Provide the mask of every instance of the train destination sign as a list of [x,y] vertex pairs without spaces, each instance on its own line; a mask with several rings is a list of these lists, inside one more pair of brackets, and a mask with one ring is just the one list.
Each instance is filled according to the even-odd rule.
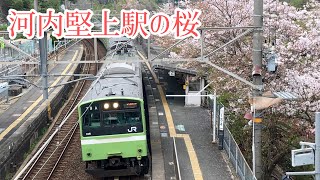
[[[91,19],[94,14],[92,10],[80,10],[76,9],[72,10],[65,10],[64,13],[60,12],[56,13],[54,9],[49,8],[45,13],[41,13],[34,10],[26,11],[17,11],[10,8],[7,18],[10,24],[7,29],[9,33],[9,37],[12,39],[16,38],[17,33],[22,33],[28,39],[38,38],[40,39],[44,37],[44,32],[49,30],[52,31],[52,35],[58,39],[65,38],[113,38],[126,36],[127,37],[133,39],[139,35],[146,39],[151,35],[164,36],[169,34],[173,35],[176,39],[181,39],[191,37],[198,39],[200,38],[200,33],[197,29],[202,25],[198,18],[201,14],[201,11],[196,9],[193,10],[176,8],[172,16],[161,12],[152,14],[146,10],[137,10],[133,9],[129,10],[121,10],[120,19],[114,17],[110,17],[110,9],[103,9],[101,13],[101,24],[93,24]],[[93,31],[93,28],[97,29],[98,25],[101,29]],[[113,29],[118,27],[118,31]]]

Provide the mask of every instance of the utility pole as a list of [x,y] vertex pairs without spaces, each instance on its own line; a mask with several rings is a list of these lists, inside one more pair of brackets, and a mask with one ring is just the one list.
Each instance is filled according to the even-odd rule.
[[34,10],[37,11],[38,11],[38,0],[34,0]]
[[204,49],[204,36],[205,30],[203,30],[205,29],[201,30],[201,40],[200,38],[201,44],[201,61],[205,60],[204,59],[203,57]]
[[97,38],[94,38],[94,54],[95,58],[94,56],[96,65],[96,70],[98,73],[98,62],[97,64],[98,59],[97,48]]
[[[44,37],[41,39],[39,39],[39,43],[40,57],[40,71],[42,79],[43,93],[43,97],[46,101],[48,98],[48,89],[47,72],[47,34],[48,33],[44,32]],[[34,0],[34,10],[37,11],[38,11],[38,0]]]
[[[254,23],[253,25],[260,28],[254,30],[253,37],[253,74],[252,72],[253,80],[253,84],[258,86],[262,86],[262,72],[261,74],[262,68],[262,38],[263,16],[263,0],[254,0],[254,13],[253,15]],[[261,140],[262,122],[261,111],[256,111],[253,109],[254,114],[253,119],[253,168],[254,174],[258,180],[262,178],[262,171]],[[252,94],[254,98],[262,95],[262,91],[254,89]],[[253,107],[254,109],[254,104]]]
[[149,61],[151,58],[150,48],[150,44],[151,34],[147,40],[147,57]]
[[40,56],[41,74],[42,79],[43,95],[43,99],[47,100],[48,98],[48,89],[47,72],[47,32],[44,32],[44,36],[43,38],[39,40]]
[[[38,11],[38,0],[34,0],[34,10],[37,11]],[[36,48],[37,40],[35,37],[34,42],[34,54],[36,54]],[[32,65],[31,65],[34,69],[36,67]],[[40,73],[41,72],[40,68],[38,72]],[[35,23],[35,28],[37,25],[35,21]],[[30,67],[29,65],[28,70]]]
[[64,0],[65,9],[67,9],[67,0]]

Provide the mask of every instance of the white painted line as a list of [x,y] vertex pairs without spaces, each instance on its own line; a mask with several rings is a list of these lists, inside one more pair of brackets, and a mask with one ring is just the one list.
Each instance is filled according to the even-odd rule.
[[81,140],[81,145],[98,144],[112,143],[125,142],[137,141],[146,140],[146,136],[144,135],[138,135],[140,136],[123,137],[119,138],[115,138],[99,139],[85,139]]

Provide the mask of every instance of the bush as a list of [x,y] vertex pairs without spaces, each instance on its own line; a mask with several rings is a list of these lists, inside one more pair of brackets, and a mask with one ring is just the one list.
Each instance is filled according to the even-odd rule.
[[303,8],[303,4],[304,5],[309,1],[307,0],[284,0],[287,2],[291,5],[297,8]]

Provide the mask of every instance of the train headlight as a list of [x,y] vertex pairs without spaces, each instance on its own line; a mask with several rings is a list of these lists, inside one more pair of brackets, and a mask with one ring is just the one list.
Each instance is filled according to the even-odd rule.
[[104,105],[104,109],[109,109],[109,105],[110,107],[109,103],[105,103]]
[[113,102],[113,108],[115,108],[115,109],[119,107],[119,103],[115,102],[114,104]]

